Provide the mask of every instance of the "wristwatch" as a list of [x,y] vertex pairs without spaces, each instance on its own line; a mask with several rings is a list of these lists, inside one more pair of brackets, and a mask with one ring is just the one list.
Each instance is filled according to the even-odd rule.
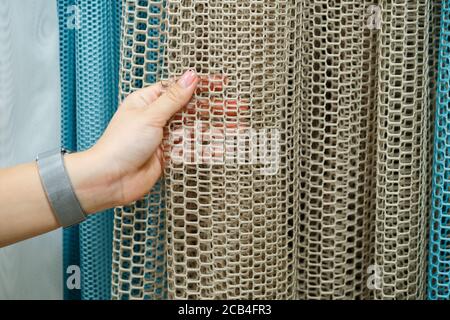
[[81,222],[86,219],[86,215],[82,208],[74,190],[64,164],[64,155],[69,152],[64,149],[56,149],[39,154],[36,158],[39,173],[42,185],[53,212],[62,227],[68,227]]

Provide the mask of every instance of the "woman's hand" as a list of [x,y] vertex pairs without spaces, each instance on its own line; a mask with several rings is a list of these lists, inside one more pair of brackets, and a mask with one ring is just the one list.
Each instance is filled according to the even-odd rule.
[[[188,70],[177,82],[165,90],[160,83],[137,91],[127,97],[117,111],[103,135],[95,145],[87,151],[65,155],[65,165],[75,192],[85,212],[92,213],[118,205],[125,204],[137,199],[150,190],[162,173],[162,160],[161,143],[165,124],[175,113],[188,103],[197,86],[199,79],[194,72]],[[50,231],[61,226],[52,209],[42,185],[36,162],[31,162],[0,170],[0,221],[5,221],[9,223],[0,223],[0,247]]]
[[199,82],[199,77],[192,71],[187,71],[177,82],[165,89],[160,83],[139,90],[131,94],[125,99],[112,119],[103,135],[93,147],[83,152],[66,155],[65,164],[76,194],[83,208],[87,213],[91,213],[114,206],[125,204],[138,199],[150,190],[162,174],[163,166],[163,155],[161,145],[163,134],[163,128],[171,117],[189,102]]

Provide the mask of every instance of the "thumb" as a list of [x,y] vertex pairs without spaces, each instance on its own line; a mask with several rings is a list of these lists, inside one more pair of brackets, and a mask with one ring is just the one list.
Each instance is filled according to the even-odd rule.
[[199,78],[195,72],[191,70],[187,70],[177,82],[173,84],[154,102],[149,106],[148,113],[152,120],[159,124],[165,125],[168,120],[178,111],[188,103],[192,96],[196,88],[199,81]]

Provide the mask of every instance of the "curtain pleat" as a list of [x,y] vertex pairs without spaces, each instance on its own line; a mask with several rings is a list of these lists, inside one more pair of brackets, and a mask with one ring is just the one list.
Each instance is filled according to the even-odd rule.
[[426,207],[427,200],[428,172],[427,154],[429,141],[427,128],[430,111],[429,94],[429,74],[428,70],[429,52],[429,28],[430,1],[381,1],[381,12],[383,19],[379,36],[377,136],[377,207],[375,221],[375,265],[380,266],[381,277],[380,290],[375,291],[375,298],[420,299],[424,298],[426,248],[427,216],[429,211]]
[[[184,111],[175,117],[167,129],[166,153],[177,147],[170,135],[183,130],[195,130],[200,120],[203,130],[215,128],[232,136],[232,131],[273,129],[279,134],[276,171],[268,175],[266,163],[167,163],[164,178],[141,200],[92,217],[80,226],[80,261],[83,272],[82,298],[109,298],[120,299],[242,299],[421,299],[426,297],[428,247],[428,298],[449,298],[450,278],[447,194],[447,153],[448,43],[449,3],[435,0],[380,0],[373,2],[364,0],[194,1],[159,0],[147,1],[126,0],[121,11],[109,2],[75,1],[81,8],[81,25],[72,41],[71,34],[61,33],[61,43],[74,41],[73,49],[68,45],[61,46],[63,78],[63,145],[83,150],[91,146],[102,133],[117,105],[116,97],[122,100],[131,92],[160,80],[179,75],[188,68],[195,69],[204,79],[194,98]],[[68,244],[76,235],[76,231],[66,231]]]
[[[72,151],[76,151],[76,107],[75,90],[76,86],[75,67],[75,30],[68,27],[68,15],[71,11],[75,2],[74,0],[57,0],[59,22],[60,42],[61,105],[61,144],[63,148]],[[64,287],[64,299],[69,300],[76,300],[80,299],[80,290],[75,288],[71,290],[68,289],[66,283],[68,276],[67,271],[69,266],[79,266],[80,261],[79,254],[79,225],[63,229],[63,265]]]
[[[166,232],[164,194],[164,181],[160,180],[153,188],[145,198],[126,206],[115,208],[112,274],[112,299],[167,299],[166,242]],[[165,1],[150,1],[146,2],[126,1],[123,7],[120,86],[119,93],[121,100],[134,91],[145,86],[155,83],[163,78],[166,19],[164,15]]]
[[[62,80],[62,120],[63,146],[80,151],[91,147],[102,134],[118,105],[118,84],[120,41],[121,0],[110,1],[106,0],[98,1],[77,0],[75,1],[58,1],[60,25]],[[77,228],[70,228],[64,231],[64,247],[65,267],[71,264],[79,265],[81,269],[81,293],[65,288],[65,298],[100,299],[109,299],[111,295],[111,278],[113,211],[107,210],[90,217]],[[71,9],[66,11],[71,4]]]
[[449,112],[450,58],[449,42],[450,38],[450,1],[443,1],[440,30],[437,88],[435,125],[433,180],[431,210],[428,277],[428,298],[433,300],[440,299],[450,299],[450,222],[449,208],[450,180],[449,172],[450,165],[449,158],[450,154],[449,143],[450,132],[448,112]]
[[[430,181],[436,54],[437,23],[440,7],[438,1],[338,1],[243,1],[239,3],[227,3],[217,0],[206,3],[167,1],[167,45],[166,54],[168,75],[178,75],[189,66],[205,77],[222,73],[228,76],[223,91],[197,95],[190,107],[172,122],[169,131],[174,133],[178,127],[193,128],[195,120],[206,120],[212,126],[235,121],[225,114],[215,117],[214,109],[201,113],[201,98],[217,106],[223,99],[249,99],[251,112],[238,108],[237,121],[253,127],[274,127],[282,131],[280,157],[289,169],[273,177],[261,176],[255,170],[257,166],[226,166],[177,164],[169,163],[166,169],[166,190],[168,291],[171,298],[281,298],[292,297],[283,280],[295,278],[295,297],[318,299],[406,299],[423,298],[425,293],[426,245]],[[152,247],[147,245],[133,253],[131,239],[145,234],[133,217],[149,206],[148,204],[115,209],[123,228],[124,216],[129,220],[116,238],[127,238],[129,242],[117,248],[117,260],[137,261],[142,265],[154,258],[141,254]],[[125,287],[117,298],[141,298],[146,292],[142,272],[131,264],[114,266]],[[135,22],[137,16],[148,17],[151,5],[160,5],[161,1],[149,1],[147,7],[128,0],[129,10],[123,15],[132,22],[123,35],[136,41],[145,27]],[[122,63],[124,71],[151,62],[144,53],[151,52],[151,47],[142,45],[138,53],[122,48],[122,54],[130,64]],[[121,86],[134,86],[146,76],[145,68],[143,74],[128,73]],[[279,278],[273,278],[271,266],[284,261],[287,273],[279,266]],[[287,238],[271,231],[271,227],[284,231]],[[258,232],[261,223],[267,227],[264,236]],[[379,26],[370,24],[373,18],[381,19]],[[273,222],[272,213],[281,218]],[[226,189],[230,183],[235,189]]]

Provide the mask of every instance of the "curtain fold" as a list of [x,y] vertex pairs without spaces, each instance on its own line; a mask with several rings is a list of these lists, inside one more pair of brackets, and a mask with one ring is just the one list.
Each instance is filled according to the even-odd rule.
[[[75,0],[58,0],[57,5],[59,24],[60,60],[61,102],[61,146],[66,149],[72,151],[76,151],[76,106],[75,91],[76,87],[75,66],[75,29],[68,27],[68,22],[73,23],[69,19],[68,15],[75,4]],[[69,290],[66,283],[68,276],[67,271],[69,266],[79,266],[80,262],[79,251],[79,225],[63,229],[63,266],[64,288],[64,299],[69,300],[76,300],[80,299],[80,290],[76,288]]]
[[367,269],[373,260],[373,230],[375,202],[375,175],[377,87],[376,70],[378,57],[376,52],[378,31],[369,29],[367,11],[371,3],[367,1],[305,1],[300,13],[302,19],[301,36],[297,44],[300,55],[299,73],[300,111],[299,127],[300,143],[298,150],[300,154],[299,162],[300,208],[298,220],[299,225],[297,247],[297,297],[301,299],[359,299],[368,297],[367,280]]
[[449,149],[448,145],[449,141],[450,133],[448,113],[449,102],[450,68],[449,34],[450,30],[450,1],[443,1],[440,29],[439,53],[435,124],[433,179],[431,210],[428,277],[428,298],[433,300],[442,299],[450,300],[450,241],[449,232],[450,228],[449,209],[449,170],[450,166],[449,157]]
[[429,74],[428,70],[429,52],[429,30],[430,0],[413,2],[403,1],[381,1],[381,12],[383,19],[380,31],[378,73],[379,93],[378,97],[377,164],[377,207],[375,225],[375,264],[382,267],[381,289],[374,294],[378,298],[423,299],[425,289],[427,215],[429,211],[427,207],[428,166],[429,166],[427,154],[429,141],[427,127],[431,109],[429,98]]
[[[167,21],[167,27],[159,30],[166,37],[163,70],[167,69],[167,77],[179,75],[185,69],[192,68],[207,79],[205,86],[183,113],[173,119],[167,131],[173,134],[180,128],[195,130],[197,120],[225,131],[228,125],[278,129],[281,133],[279,156],[282,168],[273,176],[259,174],[260,165],[169,163],[166,169],[165,190],[167,243],[168,293],[169,298],[257,298],[412,299],[425,297],[426,243],[430,183],[434,99],[437,29],[440,1],[423,0],[412,3],[404,0],[371,2],[362,0],[344,1],[245,1],[228,3],[220,0],[204,2],[168,1],[128,2],[124,18],[128,21],[122,53],[122,88],[139,88],[156,71],[144,68],[155,62],[143,31],[151,30],[152,5],[166,10],[153,17]],[[145,263],[153,264],[145,252],[150,249],[141,224],[150,218],[144,215],[141,222],[135,215],[148,210],[148,203],[138,203],[116,210],[117,223],[116,289],[115,298],[162,298],[146,294],[155,286],[145,280]],[[236,113],[214,112],[231,103],[236,106]],[[165,142],[168,152],[177,145],[170,139]],[[212,109],[205,111],[205,99]],[[218,74],[226,75],[226,80],[217,78]],[[373,26],[374,18],[382,20]]]
[[[63,85],[62,100],[63,140],[64,146],[75,147],[79,151],[87,149],[93,145],[102,134],[117,107],[118,101],[118,85],[120,33],[121,1],[117,0],[111,1],[106,0],[98,1],[77,0],[72,2],[68,1],[58,1],[60,18],[61,60],[63,70],[69,72],[63,74],[62,81]],[[65,267],[70,263],[79,264],[81,271],[81,287],[80,296],[74,291],[69,291],[65,288],[67,298],[96,299],[109,299],[111,295],[112,229],[113,231],[113,210],[108,210],[90,217],[77,228],[72,228],[65,230],[64,242],[65,246]],[[79,254],[79,263],[75,260]]]
[[[195,69],[203,79],[191,103],[171,120],[164,143],[168,160],[164,178],[141,200],[115,209],[92,218],[80,226],[80,261],[83,272],[82,298],[109,298],[109,277],[112,273],[111,298],[118,299],[420,299],[426,297],[428,229],[430,233],[428,277],[428,298],[448,298],[450,276],[448,258],[446,111],[448,94],[447,45],[448,3],[435,0],[379,0],[375,2],[363,0],[192,1],[162,0],[125,0],[121,13],[109,2],[90,3],[76,0],[81,9],[81,25],[72,41],[68,34],[61,33],[62,42],[74,41],[74,49],[61,48],[62,66],[67,72],[63,85],[66,97],[63,129],[68,135],[63,144],[82,150],[92,145],[101,134],[117,104],[131,92],[160,80],[178,76],[188,68]],[[225,151],[221,158],[206,159],[195,153],[197,138],[217,138],[206,142],[210,152],[215,147]],[[184,146],[182,163],[168,158],[179,146],[180,129]],[[265,155],[252,162],[238,157],[265,149]],[[265,140],[248,141],[248,134],[264,134]],[[235,142],[239,135],[247,135],[247,141],[236,147]],[[74,70],[66,61],[75,58]],[[68,57],[69,50],[76,50],[73,58]]]
[[[164,198],[164,181],[160,180],[153,188],[145,198],[127,206],[115,207],[112,274],[112,299],[167,299],[166,242],[166,221]],[[126,1],[123,7],[121,52],[121,64],[119,96],[122,101],[128,94],[138,89],[156,82],[163,78],[163,74],[165,67],[164,57],[166,20],[165,15],[165,0],[144,2]]]
[[[0,0],[0,169],[34,161],[37,154],[60,147],[60,93],[57,7],[55,2],[27,0],[18,1]],[[62,299],[62,230],[56,230],[44,235],[16,243],[0,249],[0,300]],[[29,195],[23,192],[23,202],[27,201]],[[3,219],[1,224],[9,224],[8,220]],[[6,187],[3,180],[0,184],[2,188]]]

